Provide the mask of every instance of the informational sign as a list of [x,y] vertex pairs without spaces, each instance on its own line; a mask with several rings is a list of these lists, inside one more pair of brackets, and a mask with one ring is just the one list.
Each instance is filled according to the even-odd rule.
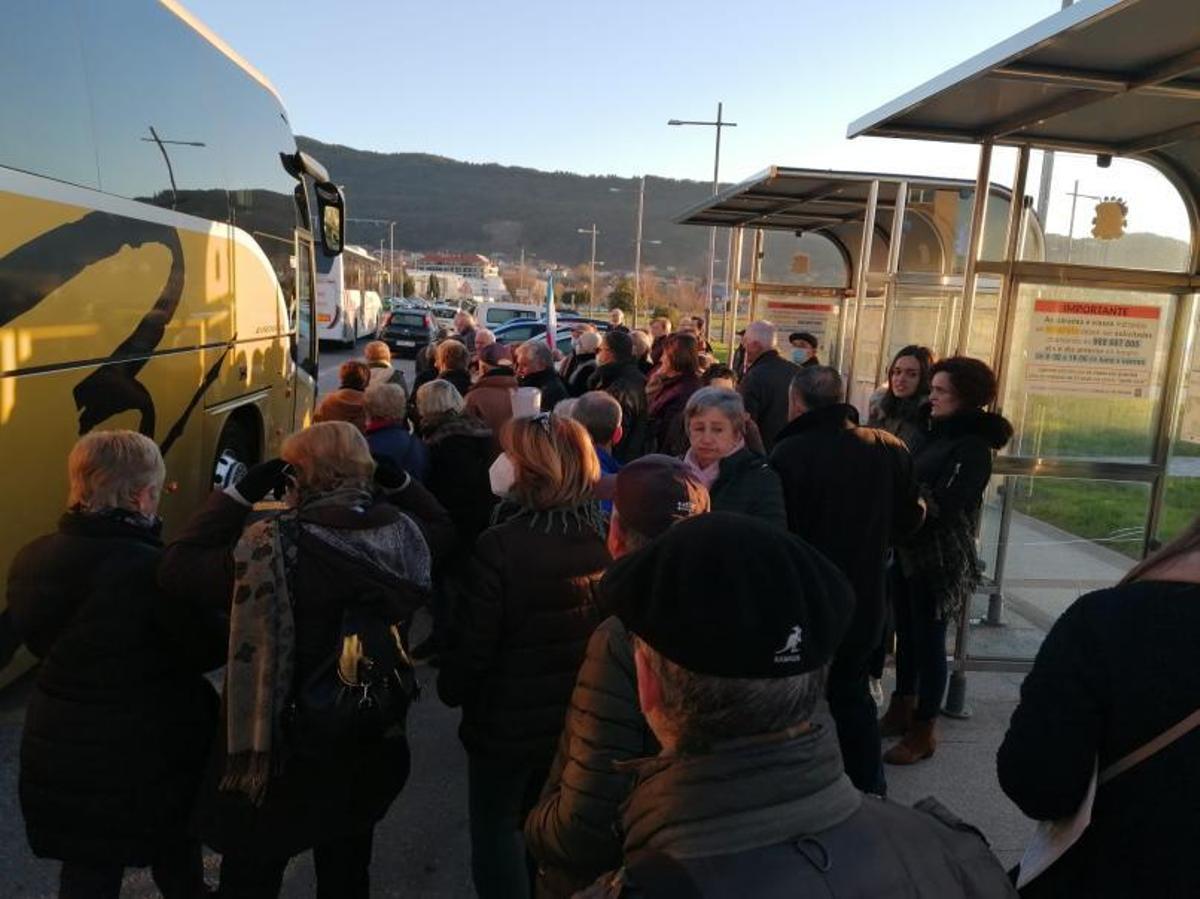
[[1128,305],[1039,298],[1035,301],[1027,352],[1026,388],[1029,393],[1141,398],[1148,396],[1161,328],[1161,308],[1150,305]]
[[777,346],[786,346],[788,334],[799,331],[809,332],[818,338],[820,349],[826,349],[836,334],[840,305],[833,303],[825,303],[794,300],[768,299],[761,308],[765,308],[765,318],[776,325]]

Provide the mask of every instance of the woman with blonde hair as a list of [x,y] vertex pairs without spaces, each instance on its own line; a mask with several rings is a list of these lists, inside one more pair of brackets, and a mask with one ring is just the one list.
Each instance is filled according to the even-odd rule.
[[578,422],[545,413],[507,423],[501,437],[504,452],[490,470],[492,489],[502,499],[493,524],[478,537],[470,566],[452,582],[457,599],[456,627],[443,658],[438,690],[446,704],[463,707],[460,735],[469,756],[468,782],[473,881],[479,896],[517,899],[531,895],[522,828],[525,817],[537,800],[555,750],[576,673],[599,615],[595,600],[596,585],[611,557],[605,547],[602,518],[590,494],[601,472],[587,433]]
[[[328,422],[297,433],[284,440],[280,457],[253,467],[238,484],[212,496],[167,551],[159,578],[178,599],[229,612],[230,625],[222,723],[196,816],[202,839],[222,854],[221,895],[277,896],[289,858],[313,848],[319,896],[367,898],[374,825],[384,816],[407,778],[410,759],[403,726],[412,682],[405,641],[411,614],[426,600],[430,579],[430,553],[420,528],[375,486],[376,467],[363,434],[346,422]],[[273,492],[285,505],[250,516],[252,505]]]
[[19,552],[9,571],[8,602],[17,637],[42,661],[26,712],[21,748],[20,798],[28,839],[36,856],[62,860],[59,897],[117,898],[126,866],[150,866],[155,883],[166,899],[191,898],[205,893],[200,845],[189,833],[187,825],[216,724],[218,697],[200,673],[223,664],[224,632],[218,617],[165,601],[155,581],[162,550],[157,509],[165,477],[164,459],[152,439],[131,431],[103,431],[84,435],[69,454],[69,504],[56,533],[38,538]]

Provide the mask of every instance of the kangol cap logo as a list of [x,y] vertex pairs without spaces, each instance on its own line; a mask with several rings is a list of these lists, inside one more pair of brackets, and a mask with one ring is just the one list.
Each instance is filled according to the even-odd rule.
[[778,664],[795,662],[800,660],[800,648],[802,640],[802,629],[800,625],[794,625],[783,646],[776,651],[774,661]]

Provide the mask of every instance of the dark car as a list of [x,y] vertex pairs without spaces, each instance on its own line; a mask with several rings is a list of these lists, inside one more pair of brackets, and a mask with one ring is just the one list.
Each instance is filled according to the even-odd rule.
[[418,351],[429,344],[434,340],[436,329],[432,315],[427,311],[416,309],[398,309],[388,313],[379,334],[379,339],[386,343],[394,355],[402,356],[410,354],[415,357]]

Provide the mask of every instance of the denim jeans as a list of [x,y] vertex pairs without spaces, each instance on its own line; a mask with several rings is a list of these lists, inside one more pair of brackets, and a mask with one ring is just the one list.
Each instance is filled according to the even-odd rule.
[[548,773],[549,763],[533,764],[490,758],[479,754],[468,753],[468,784],[472,879],[479,899],[528,899],[532,894],[534,866],[526,850],[523,833],[524,819],[537,801]]
[[918,699],[914,717],[919,720],[933,720],[940,712],[947,682],[948,672],[945,641],[947,622],[938,617],[938,600],[917,581],[909,580],[897,572],[895,579],[894,603],[897,641],[896,662],[896,692],[901,695],[916,695]]

